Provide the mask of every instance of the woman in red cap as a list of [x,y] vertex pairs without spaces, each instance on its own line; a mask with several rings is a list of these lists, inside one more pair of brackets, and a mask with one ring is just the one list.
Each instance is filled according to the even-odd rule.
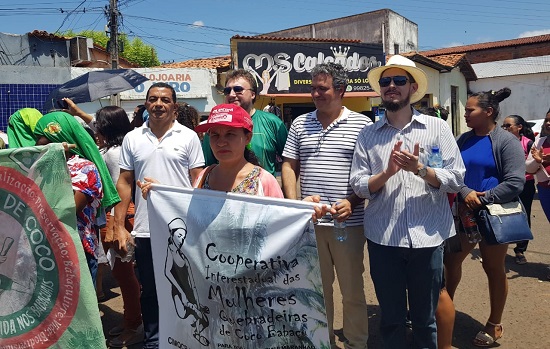
[[[196,132],[207,132],[209,136],[210,146],[218,163],[205,168],[198,176],[193,186],[199,188],[279,198],[283,198],[283,193],[275,177],[258,165],[258,161],[249,146],[252,137],[253,123],[249,114],[242,107],[232,104],[222,104],[213,108],[206,122],[195,127]],[[138,182],[144,196],[148,193],[151,184],[158,181],[146,177],[144,183]]]
[[275,177],[258,165],[258,160],[248,146],[252,137],[253,122],[250,116],[242,107],[232,104],[222,104],[213,108],[207,121],[194,129],[198,132],[207,132],[210,137],[210,147],[219,163],[210,166],[203,170],[194,184],[195,187],[222,191],[283,198],[282,191]]

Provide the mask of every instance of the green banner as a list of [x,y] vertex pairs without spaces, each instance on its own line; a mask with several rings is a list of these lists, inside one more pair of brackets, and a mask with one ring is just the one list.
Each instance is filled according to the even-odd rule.
[[62,144],[51,144],[44,147],[30,147],[4,150],[0,150],[0,349],[45,348],[106,348],[95,292],[80,239],[76,227],[76,214],[72,187]]

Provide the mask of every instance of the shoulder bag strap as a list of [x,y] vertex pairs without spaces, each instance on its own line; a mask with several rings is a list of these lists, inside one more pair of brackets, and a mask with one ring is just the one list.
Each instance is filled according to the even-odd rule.
[[211,171],[216,165],[217,164],[215,164],[207,167],[201,178],[200,182],[198,183],[197,188],[203,188],[203,186],[207,177]]

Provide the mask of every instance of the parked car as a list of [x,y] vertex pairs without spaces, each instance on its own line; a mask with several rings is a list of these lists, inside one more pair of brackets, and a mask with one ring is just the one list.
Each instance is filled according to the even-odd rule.
[[541,132],[541,129],[545,119],[536,119],[534,120],[527,120],[527,122],[536,136]]

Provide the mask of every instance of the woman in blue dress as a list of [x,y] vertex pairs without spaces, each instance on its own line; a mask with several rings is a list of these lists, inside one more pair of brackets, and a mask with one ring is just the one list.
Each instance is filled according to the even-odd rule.
[[[496,123],[499,113],[499,103],[511,94],[510,89],[504,88],[498,91],[477,92],[469,97],[465,109],[466,125],[472,129],[464,134],[457,140],[466,169],[464,185],[459,194],[459,204],[466,210],[475,211],[490,203],[505,203],[516,199],[522,191],[525,181],[525,166],[522,146],[513,135],[500,127]],[[490,236],[483,236],[479,244],[483,268],[488,279],[490,306],[490,314],[485,326],[473,339],[473,344],[480,347],[492,346],[503,334],[503,328],[501,321],[508,290],[505,266],[505,258],[509,244],[499,244]],[[447,291],[453,299],[461,278],[463,261],[477,243],[470,242],[466,234],[460,233],[457,237],[460,241],[461,251],[446,254],[445,259]]]

